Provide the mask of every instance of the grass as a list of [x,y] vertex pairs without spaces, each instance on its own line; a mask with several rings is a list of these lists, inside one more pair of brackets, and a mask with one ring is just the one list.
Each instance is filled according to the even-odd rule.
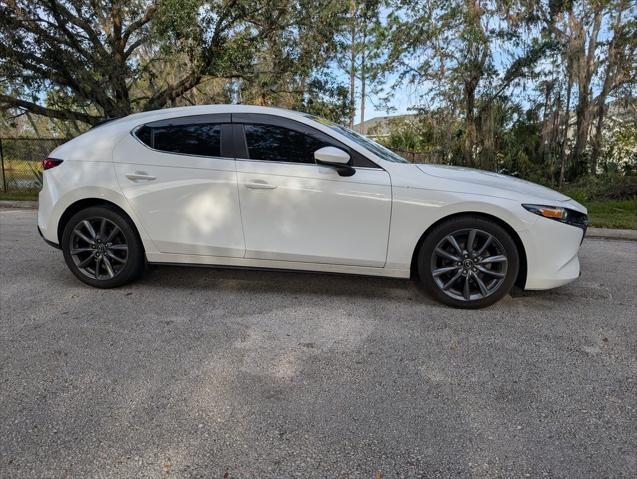
[[15,201],[37,201],[38,197],[38,191],[34,191],[12,191],[4,192],[0,191],[0,200]]
[[623,229],[637,229],[637,198],[626,200],[601,200],[583,201],[582,204],[587,207],[589,216],[590,226],[597,227]]

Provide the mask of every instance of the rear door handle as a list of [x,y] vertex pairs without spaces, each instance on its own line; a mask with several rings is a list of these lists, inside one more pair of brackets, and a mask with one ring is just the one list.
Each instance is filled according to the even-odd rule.
[[134,181],[152,181],[156,179],[156,177],[148,174],[146,172],[142,171],[135,171],[134,173],[128,174],[126,176],[129,180]]
[[274,189],[278,187],[276,185],[272,185],[263,180],[260,180],[256,179],[258,180],[252,180],[246,183],[246,187],[248,188],[255,189]]

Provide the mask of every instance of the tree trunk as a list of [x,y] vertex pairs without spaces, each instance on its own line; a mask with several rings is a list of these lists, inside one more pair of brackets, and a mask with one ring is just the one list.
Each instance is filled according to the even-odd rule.
[[552,185],[555,180],[555,165],[556,167],[555,159],[556,145],[559,135],[559,116],[561,109],[561,94],[558,90],[553,111],[549,141],[549,148],[548,150],[549,154],[550,176]]
[[615,20],[613,29],[614,33],[608,47],[607,64],[601,92],[597,99],[598,103],[597,112],[597,121],[592,144],[592,148],[590,162],[591,173],[596,176],[599,156],[601,150],[602,130],[606,112],[606,103],[613,80],[616,63],[616,53],[615,46],[617,37],[620,33],[621,21],[623,10],[620,9]]
[[549,118],[552,116],[549,114],[550,106],[550,101],[554,83],[552,81],[545,83],[545,96],[544,101],[542,123],[541,136],[540,155],[545,163],[547,159],[548,144],[549,140]]
[[355,93],[356,59],[356,21],[355,17],[356,11],[356,5],[355,0],[350,0],[350,9],[351,31],[351,42],[350,49],[351,47],[350,70],[350,94],[349,103],[350,107],[349,128],[354,129],[355,111]]
[[567,64],[568,74],[566,98],[563,126],[563,135],[560,150],[560,167],[559,188],[563,186],[565,177],[566,157],[566,145],[568,140],[568,136],[570,117],[571,89],[572,90],[573,79],[572,62],[568,60]]
[[597,39],[601,25],[602,15],[600,10],[595,12],[593,23],[593,28],[591,32],[587,49],[585,43],[585,36],[583,36],[578,63],[578,104],[576,109],[577,125],[575,144],[570,156],[573,161],[577,161],[581,156],[585,149],[588,142],[588,138],[590,127],[590,108],[591,82],[595,66],[595,53],[597,45]]
[[360,133],[365,135],[365,113],[366,91],[366,33],[363,34],[361,49],[361,91],[360,114]]
[[592,148],[590,162],[591,174],[595,175],[597,174],[598,160],[601,149],[602,130],[606,112],[606,103],[610,85],[610,81],[612,74],[612,67],[610,64],[610,57],[609,59],[609,63],[601,92],[598,98],[597,119],[594,135],[592,142]]
[[478,78],[474,77],[464,81],[465,103],[465,130],[463,150],[464,166],[473,166],[473,150],[475,145],[476,131],[475,118],[474,114],[475,106],[475,94],[478,82]]

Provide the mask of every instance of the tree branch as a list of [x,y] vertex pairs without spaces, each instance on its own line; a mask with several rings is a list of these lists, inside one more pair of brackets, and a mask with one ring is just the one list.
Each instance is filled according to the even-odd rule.
[[0,109],[18,108],[36,114],[52,118],[64,120],[78,120],[93,125],[102,120],[102,117],[93,116],[85,113],[68,110],[58,110],[41,106],[35,103],[6,95],[0,95]]

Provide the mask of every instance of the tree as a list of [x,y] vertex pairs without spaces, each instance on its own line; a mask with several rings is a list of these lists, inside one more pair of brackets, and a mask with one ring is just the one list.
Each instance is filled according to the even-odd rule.
[[[425,92],[425,99],[435,107],[460,108],[464,118],[463,145],[463,162],[467,165],[475,165],[480,162],[477,153],[479,148],[478,127],[490,124],[488,119],[492,105],[518,80],[525,77],[550,46],[550,42],[546,42],[533,36],[528,23],[535,20],[532,15],[527,15],[529,7],[524,1],[442,0],[427,0],[419,2],[411,0],[394,0],[395,11],[390,18],[393,40],[388,62],[398,66],[401,80],[408,81],[421,87]],[[510,61],[495,60],[493,52],[497,45]]]
[[629,82],[636,83],[637,67],[637,27],[634,20],[629,24],[623,19],[629,4],[626,0],[620,0],[616,6],[612,25],[611,38],[607,43],[606,58],[606,65],[604,70],[601,90],[596,100],[596,123],[592,140],[592,148],[590,162],[590,170],[593,175],[597,174],[598,162],[602,147],[602,135],[607,109],[608,97],[620,87]]
[[343,96],[347,94],[347,89],[331,73],[328,67],[340,51],[336,33],[342,31],[347,21],[347,9],[344,3],[331,0],[301,0],[296,2],[290,2],[280,21],[286,27],[279,30],[276,35],[269,35],[264,41],[254,60],[251,74],[241,76],[236,86],[240,92],[241,101],[261,105],[273,105],[316,113],[339,121],[350,112],[349,103],[343,101]]
[[350,128],[354,128],[357,95],[356,90],[357,81],[360,82],[360,92],[361,132],[363,133],[366,103],[371,95],[380,93],[379,87],[384,69],[382,58],[385,53],[385,26],[381,20],[381,12],[382,0],[348,0],[348,6],[347,17],[339,36],[339,56],[337,60],[337,66],[347,73],[349,80],[349,114],[348,123]]
[[[0,5],[0,59],[0,77],[7,87],[0,97],[0,108],[14,108],[49,117],[95,124],[103,118],[126,115],[134,111],[155,109],[176,104],[191,90],[210,78],[224,78],[249,77],[255,74],[255,59],[266,39],[272,38],[286,28],[284,17],[290,2],[271,0],[163,0],[159,3],[148,0],[114,0],[97,2],[92,0],[17,0]],[[167,64],[174,74],[165,76]]]
[[[635,53],[636,43],[635,28],[628,27],[634,23],[635,6],[624,0],[576,1],[539,3],[535,7],[536,15],[541,18],[545,28],[544,34],[550,36],[558,47],[554,52],[553,71],[546,73],[558,81],[558,94],[565,87],[566,102],[565,109],[561,112],[560,185],[564,182],[570,169],[570,177],[589,171],[595,175],[602,141],[602,132],[607,105],[615,92],[624,85],[635,81]],[[575,125],[571,129],[571,102],[574,98],[575,104]],[[567,78],[566,84],[558,79]]]

